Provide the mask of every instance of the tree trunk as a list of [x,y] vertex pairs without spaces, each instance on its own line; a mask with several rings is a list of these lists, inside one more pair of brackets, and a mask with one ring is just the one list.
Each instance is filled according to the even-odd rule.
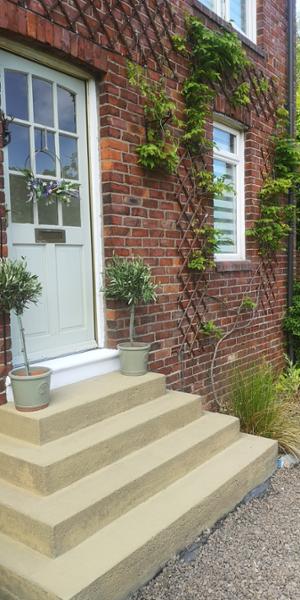
[[24,361],[26,373],[26,375],[31,375],[30,370],[28,357],[26,347],[25,335],[22,320],[20,315],[17,315],[18,322],[20,330],[21,337],[22,343],[22,352],[24,356]]
[[135,307],[134,303],[133,303],[130,308],[130,321],[129,330],[130,342],[133,346],[134,338],[134,329],[135,311]]

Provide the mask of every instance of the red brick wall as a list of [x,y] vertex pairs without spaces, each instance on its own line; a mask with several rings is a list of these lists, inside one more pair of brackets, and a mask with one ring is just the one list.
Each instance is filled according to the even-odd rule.
[[[182,234],[176,223],[179,216],[179,207],[176,197],[177,178],[173,177],[145,174],[137,163],[136,146],[144,140],[145,132],[141,97],[128,85],[125,56],[105,50],[82,36],[87,33],[79,28],[79,34],[75,34],[23,8],[18,8],[10,1],[0,0],[0,29],[25,41],[34,42],[48,51],[73,60],[104,76],[99,86],[99,99],[101,130],[102,189],[104,222],[104,240],[106,259],[114,252],[124,256],[141,255],[150,266],[160,287],[158,304],[138,309],[136,332],[139,338],[152,343],[150,368],[167,374],[169,386],[202,393],[210,400],[211,394],[209,372],[214,346],[209,339],[204,341],[192,357],[185,348],[179,353],[182,338],[178,325],[182,315],[178,300],[182,288],[178,277],[181,261],[178,250]],[[221,345],[216,366],[217,388],[224,390],[227,367],[237,360],[252,360],[265,356],[277,366],[282,364],[283,340],[281,321],[286,302],[286,258],[284,253],[272,267],[265,270],[265,291],[262,295],[263,303],[250,327],[239,329]],[[279,95],[286,97],[287,0],[258,0],[258,49],[248,42],[245,47],[250,57],[266,76],[275,76]],[[226,299],[227,307],[212,299],[207,302],[206,318],[216,320],[223,327],[229,327],[234,318],[233,313],[256,270],[258,262],[257,250],[253,242],[247,241],[247,264],[238,266],[226,265],[209,274],[209,295]],[[272,122],[267,123],[263,116],[258,118],[254,109],[245,121],[251,126],[246,134],[246,161],[245,180],[246,202],[246,225],[250,226],[259,213],[257,194],[262,182],[260,171],[263,167],[261,149],[272,130]],[[107,311],[107,344],[111,347],[128,336],[128,311],[110,302]],[[209,12],[190,0],[177,0],[171,4],[176,9],[177,33],[183,32],[183,16],[187,7],[205,21],[208,26],[217,27],[218,19],[212,18]],[[169,77],[166,82],[170,94],[181,109],[180,83]],[[172,54],[173,69],[180,79],[185,75],[187,66],[184,60]],[[220,112],[229,111],[220,97],[215,108]],[[233,115],[243,119],[243,114]]]
[[[4,314],[0,314],[0,405],[6,402],[5,383],[5,379],[10,367],[11,362],[10,343],[10,337],[9,320],[8,316]],[[3,142],[3,125],[0,119],[0,257],[7,257],[7,251],[6,220],[4,188],[3,167],[3,148],[2,150]]]

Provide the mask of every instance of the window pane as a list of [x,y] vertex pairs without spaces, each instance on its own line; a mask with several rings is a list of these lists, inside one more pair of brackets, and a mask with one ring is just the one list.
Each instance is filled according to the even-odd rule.
[[236,136],[228,132],[214,126],[213,131],[213,140],[218,150],[223,150],[227,152],[234,153],[236,152]]
[[59,135],[60,151],[60,156],[62,171],[62,178],[73,179],[78,179],[78,168],[77,145],[77,139],[63,135]]
[[80,198],[78,192],[78,196],[72,198],[70,204],[66,205],[67,204],[62,203],[63,220],[63,226],[81,226],[80,207]]
[[28,120],[28,91],[27,74],[11,70],[5,70],[5,85],[6,107],[6,113],[11,116],[25,120]]
[[9,182],[10,180],[10,187],[11,209],[12,221],[16,223],[33,223],[33,203],[28,201],[26,182],[25,178],[20,175],[10,175]]
[[206,6],[212,10],[214,9],[214,0],[200,0],[202,4]]
[[[218,253],[228,253],[232,254],[237,252],[237,231],[236,208],[236,194],[232,191],[225,191],[222,196],[214,198],[214,225],[217,230],[221,231],[224,237],[224,243],[219,246]],[[236,187],[236,166],[221,160],[215,158],[214,163],[214,175],[217,177],[225,177],[225,183],[232,184],[235,191]]]
[[50,204],[46,204],[46,202],[42,199],[37,202],[38,210],[38,220],[39,224],[50,225],[58,225],[58,213],[57,200]]
[[29,127],[13,123],[12,122],[9,126],[11,133],[11,141],[8,146],[8,150],[9,168],[15,170],[30,168],[30,157],[29,134]]
[[65,131],[76,132],[76,96],[69,91],[59,86],[57,88],[58,110],[58,114],[59,128],[65,130]]
[[35,128],[35,153],[36,169],[36,173],[42,175],[48,175],[55,176],[56,174],[55,142],[53,133],[43,129]]
[[230,20],[232,20],[236,26],[236,27],[240,29],[241,31],[246,32],[246,0],[230,0]]
[[51,82],[35,77],[32,78],[33,96],[34,121],[48,126],[53,126],[53,86]]

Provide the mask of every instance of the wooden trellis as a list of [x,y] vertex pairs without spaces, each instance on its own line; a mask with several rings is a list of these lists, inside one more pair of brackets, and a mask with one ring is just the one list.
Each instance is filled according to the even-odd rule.
[[[177,18],[171,2],[166,0],[99,0],[6,0],[41,16],[111,52],[117,53],[151,69],[166,75],[177,80],[172,38],[177,28]],[[200,227],[210,218],[206,197],[195,191],[194,171],[204,159],[200,157],[192,159],[184,152],[177,176],[176,198],[180,211],[177,226],[181,233],[178,252],[182,262],[177,275],[181,290],[177,301],[183,314],[178,324],[181,335],[180,351],[187,349],[191,354],[201,347],[201,335],[199,327],[208,309],[207,302],[208,275],[204,273],[194,276],[188,269],[189,256],[197,246],[198,240],[193,230],[194,221]],[[251,126],[251,111],[265,121],[273,121],[279,99],[273,79],[268,80],[268,91],[262,91],[257,83],[265,78],[263,72],[252,64],[246,68],[246,79],[250,86],[250,105],[237,111],[240,118],[246,125]],[[267,260],[261,262],[259,270],[261,307],[271,308],[275,301],[275,277],[274,264]],[[240,82],[228,80],[223,81],[217,92],[227,100],[226,114],[236,117],[237,112],[230,106],[230,99],[237,84],[245,80],[245,72]],[[262,153],[263,177],[268,172],[267,149]]]
[[[207,221],[211,222],[212,201],[209,202],[207,196],[195,189],[193,173],[201,168],[206,167],[203,158],[186,156],[182,159],[178,177],[176,196],[180,211],[177,226],[181,233],[181,238],[177,248],[182,261],[178,274],[181,290],[178,300],[179,305],[182,311],[182,316],[178,322],[178,327],[181,334],[181,342],[178,349],[180,353],[184,352],[189,356],[200,350],[203,344],[203,337],[200,326],[205,321],[205,317],[209,309],[209,275],[205,273],[192,273],[188,268],[189,258],[199,242],[193,227],[194,222],[201,228]],[[270,122],[274,125],[277,106],[279,99],[275,92],[275,87],[272,78],[268,82],[268,92],[259,92],[257,82],[263,78],[262,71],[251,66],[246,69],[246,79],[250,87],[250,103],[248,107],[242,109],[244,122],[250,125],[250,116],[253,109],[258,117]],[[269,308],[272,312],[276,299],[275,293],[276,285],[275,268],[274,261],[266,259],[260,261],[256,275],[259,305],[265,311]],[[234,116],[234,110],[230,106],[229,101],[237,82],[223,81],[222,86],[217,91],[226,99],[228,104],[226,114],[230,113]],[[262,179],[266,177],[270,167],[268,148],[261,148],[262,165],[261,170]],[[250,275],[251,287],[251,292],[255,297],[255,289],[253,289],[253,277]]]
[[170,59],[170,52],[173,48],[172,37],[176,29],[176,17],[171,3],[167,0],[118,0],[7,0],[13,3],[41,16],[62,27],[75,33],[101,47],[124,56],[146,67],[151,60],[151,68],[163,73],[166,66],[170,74],[175,77],[174,65]]

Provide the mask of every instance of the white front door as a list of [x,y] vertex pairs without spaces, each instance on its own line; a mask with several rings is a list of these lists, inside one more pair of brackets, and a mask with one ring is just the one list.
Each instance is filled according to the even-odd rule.
[[[8,212],[8,231],[10,256],[15,257],[25,257],[30,270],[39,276],[43,289],[43,294],[37,306],[29,307],[24,316],[24,323],[31,360],[51,358],[96,347],[95,339],[89,189],[85,83],[76,79],[4,51],[0,51],[1,85],[1,108],[7,116],[14,117],[10,125],[11,141],[4,150],[5,170],[5,189]],[[49,204],[44,199],[29,201],[25,178],[23,172],[27,167],[37,179],[44,181],[62,180],[79,183],[79,193],[72,197],[70,206],[57,199]],[[14,365],[22,362],[19,334],[13,317],[12,322],[13,354]]]

